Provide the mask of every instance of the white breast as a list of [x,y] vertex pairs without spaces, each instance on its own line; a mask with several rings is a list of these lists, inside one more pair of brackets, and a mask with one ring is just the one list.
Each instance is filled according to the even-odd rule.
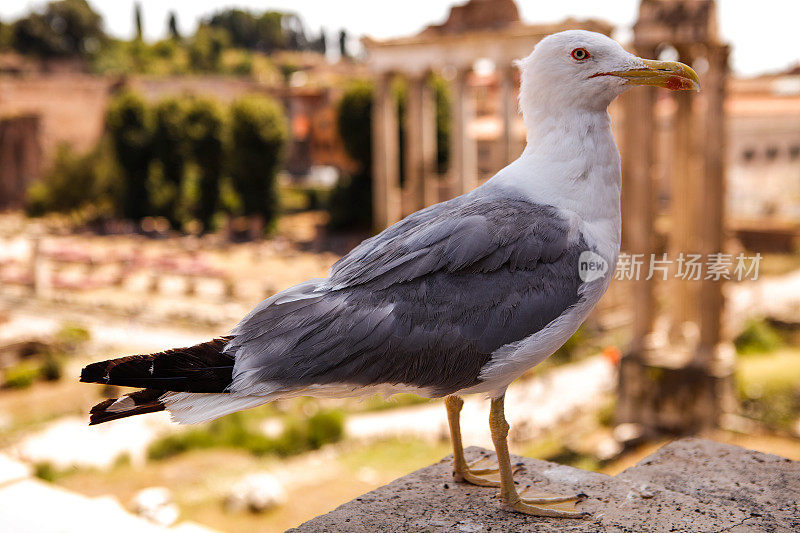
[[[620,192],[621,188],[620,156],[612,135],[607,113],[577,117],[583,125],[572,129],[585,134],[555,138],[531,140],[522,156],[489,180],[494,184],[521,192],[532,203],[555,206],[569,222],[571,241],[576,242],[581,238],[608,263],[609,267],[604,277],[582,285],[579,290],[580,302],[538,332],[524,339],[504,346],[497,350],[480,374],[481,384],[461,392],[483,392],[501,394],[510,382],[551,355],[572,336],[606,291],[613,276],[620,248],[621,234]],[[592,125],[584,129],[583,123]]]

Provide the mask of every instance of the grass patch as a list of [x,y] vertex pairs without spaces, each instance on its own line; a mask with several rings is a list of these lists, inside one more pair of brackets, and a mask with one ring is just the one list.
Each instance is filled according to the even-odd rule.
[[617,400],[614,395],[602,404],[597,414],[598,422],[601,426],[611,428],[615,425],[617,408]]
[[348,450],[342,453],[339,460],[344,466],[353,471],[366,467],[395,476],[403,475],[436,462],[452,452],[449,441],[432,443],[414,438],[394,438],[379,441],[365,445],[361,444],[355,444]]
[[37,345],[34,351],[24,354],[24,359],[3,371],[2,387],[9,389],[27,389],[39,380],[50,381],[58,381],[63,375],[64,360],[75,354],[90,337],[88,330],[78,325],[66,322],[56,333],[50,345]]
[[792,348],[784,348],[774,352],[748,356],[737,361],[736,386],[745,415],[759,420],[772,427],[787,429],[800,417],[800,349]]
[[561,441],[556,438],[551,436],[537,440],[534,444],[524,450],[521,454],[524,456],[579,468],[584,470],[597,471],[604,465],[603,461],[591,455],[579,452],[571,448],[564,445]]
[[82,471],[91,470],[75,466],[64,468],[60,468],[47,461],[41,461],[43,462],[38,462],[33,465],[33,473],[35,477],[47,482],[54,483],[69,475]]
[[278,186],[278,193],[279,203],[282,211],[289,213],[317,209],[319,209],[326,204],[329,193],[328,189],[310,186]]
[[38,362],[34,361],[24,361],[6,369],[4,375],[3,387],[11,389],[24,389],[30,387],[40,376],[40,366]]
[[284,431],[278,436],[273,438],[265,435],[255,427],[256,417],[251,413],[237,412],[214,421],[203,427],[160,438],[151,443],[148,449],[148,458],[155,460],[165,459],[190,450],[222,447],[245,450],[256,456],[271,454],[282,456],[293,455],[317,449],[326,444],[340,441],[344,433],[344,414],[338,410],[320,410],[309,416],[287,415],[284,420]]
[[770,352],[775,350],[783,345],[783,340],[779,332],[764,319],[761,318],[757,319],[751,319],[747,321],[743,329],[734,340],[734,344],[738,354],[743,355]]

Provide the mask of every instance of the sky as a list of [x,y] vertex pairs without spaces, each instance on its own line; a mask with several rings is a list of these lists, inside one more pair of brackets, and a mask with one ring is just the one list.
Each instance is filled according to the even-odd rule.
[[[145,35],[150,40],[165,36],[167,15],[170,10],[176,11],[180,30],[184,33],[192,33],[199,19],[225,7],[234,7],[257,10],[274,9],[299,13],[307,27],[315,32],[324,27],[331,37],[341,28],[356,36],[366,34],[378,38],[396,37],[415,33],[430,23],[438,23],[445,19],[451,5],[465,0],[303,0],[233,0],[141,0]],[[736,73],[747,75],[780,70],[800,60],[797,23],[800,18],[800,2],[796,0],[717,0],[717,9],[722,38],[733,45],[731,64]],[[517,0],[523,20],[530,23],[559,21],[567,17],[604,19],[618,27],[616,37],[624,42],[630,35],[630,28],[636,17],[639,0]],[[133,15],[133,0],[89,0],[90,4],[103,15],[107,31],[116,37],[129,38],[134,34]],[[16,18],[33,8],[40,8],[46,2],[0,0],[0,19],[6,22]]]

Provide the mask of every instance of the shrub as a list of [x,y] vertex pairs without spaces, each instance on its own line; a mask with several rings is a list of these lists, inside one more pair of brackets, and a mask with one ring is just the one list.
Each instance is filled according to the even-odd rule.
[[73,351],[82,344],[90,340],[90,333],[86,328],[77,324],[67,322],[63,324],[56,334],[55,337],[56,342],[61,350],[66,351]]
[[202,225],[204,231],[208,231],[211,227],[211,223],[218,204],[220,184],[223,171],[225,116],[221,107],[214,99],[197,97],[191,100],[187,107],[184,129],[187,139],[188,150],[196,166],[198,174],[198,197],[195,212],[197,218]]
[[371,123],[373,92],[373,84],[366,80],[358,80],[353,82],[346,89],[337,107],[337,127],[346,152],[358,165],[360,170],[370,171],[372,158],[371,139]]
[[79,210],[95,217],[116,214],[136,222],[147,216],[164,216],[174,227],[197,220],[204,232],[212,229],[217,211],[242,212],[249,216],[261,216],[266,224],[273,220],[277,211],[276,177],[281,163],[281,156],[288,137],[286,121],[280,105],[268,98],[251,96],[239,99],[228,108],[209,98],[169,98],[151,106],[135,93],[124,91],[112,100],[106,112],[107,135],[91,153],[77,156],[67,148],[60,148],[52,171],[40,182],[33,185],[29,191],[27,207],[31,215]]
[[736,384],[744,414],[761,421],[770,426],[785,429],[791,429],[800,415],[800,352],[793,348],[785,348],[761,355],[741,358],[737,361]]
[[24,389],[29,387],[39,378],[40,372],[40,366],[34,361],[24,361],[6,369],[4,377],[4,387],[14,389]]
[[114,171],[114,162],[106,144],[100,143],[91,151],[85,154],[76,154],[66,145],[60,145],[57,150],[53,165],[40,181],[33,183],[27,192],[26,211],[31,216],[40,216],[52,212],[67,214],[84,210],[90,210],[90,215],[101,216],[112,214],[117,200],[111,182],[111,176]]
[[[188,149],[184,131],[187,110],[183,100],[178,98],[169,98],[159,102],[153,109],[154,121],[152,139],[154,160],[158,167],[158,172],[150,174],[151,185],[155,190],[150,190],[151,200],[155,208],[156,213],[167,218],[173,226],[177,226],[178,222],[177,217],[179,198],[188,155]],[[153,180],[155,173],[160,179]]]
[[137,221],[150,213],[148,193],[146,186],[149,166],[152,158],[152,135],[151,118],[144,100],[137,94],[127,91],[120,94],[112,100],[106,114],[106,125],[123,180],[122,213],[125,217]]
[[317,449],[328,443],[338,442],[344,435],[344,426],[345,418],[343,412],[336,410],[323,410],[316,413],[308,419],[308,444],[311,449]]
[[72,474],[87,470],[77,465],[75,465],[64,467],[60,467],[48,461],[42,461],[34,463],[34,476],[45,481],[53,483],[56,482],[62,478]]
[[102,17],[84,0],[62,0],[49,2],[41,12],[34,12],[14,23],[13,28],[12,44],[16,50],[24,54],[32,54],[44,57],[85,57],[99,48],[106,39],[102,24]]
[[34,476],[48,482],[55,482],[60,477],[61,473],[52,463],[45,461],[41,462],[34,463]]
[[253,421],[247,412],[238,412],[216,420],[203,427],[164,437],[153,442],[148,448],[148,458],[155,460],[164,459],[194,449],[205,449],[215,447],[225,447],[245,450],[254,455],[276,454],[284,456],[292,455],[319,448],[325,444],[335,442],[342,438],[344,429],[344,415],[339,411],[320,411],[308,418],[291,418],[286,421],[284,431],[276,438],[270,438],[250,426]]
[[738,353],[744,355],[748,354],[770,352],[780,347],[783,343],[781,336],[767,321],[763,319],[751,319],[746,322],[743,329],[734,340],[734,344]]
[[325,444],[340,441],[344,432],[344,415],[339,411],[319,411],[309,417],[299,418],[291,418],[287,421],[284,431],[275,444],[275,452],[284,456],[296,454],[318,449]]
[[228,32],[220,28],[215,28],[205,25],[201,25],[197,30],[189,45],[188,50],[190,67],[197,71],[212,72],[220,70],[220,64],[223,51],[229,44],[230,40]]
[[230,173],[233,186],[240,199],[244,214],[248,216],[261,216],[264,223],[270,223],[275,216],[277,207],[276,178],[280,166],[282,153],[288,138],[287,126],[282,109],[276,102],[269,98],[252,96],[241,98],[231,105],[231,132]]
[[42,358],[39,370],[38,377],[46,381],[59,381],[63,375],[63,362],[61,357],[50,350],[41,356]]
[[362,80],[352,83],[346,90],[337,107],[337,128],[347,154],[358,166],[353,174],[343,177],[331,192],[328,205],[329,217],[329,226],[334,229],[357,228],[369,229],[372,225],[372,182],[371,122],[373,87],[371,82]]
[[800,388],[783,388],[766,386],[754,394],[754,388],[744,390],[740,388],[739,397],[744,414],[749,417],[760,421],[770,427],[787,430],[791,430],[800,415]]
[[[343,177],[331,193],[328,206],[330,219],[329,226],[334,229],[357,228],[372,229],[372,167],[371,123],[373,87],[370,81],[359,80],[347,87],[337,109],[337,127],[345,149],[349,156],[357,164],[357,170],[351,175]],[[446,171],[449,157],[450,119],[450,99],[446,81],[440,77],[433,77],[430,81],[433,87],[436,109],[437,160],[437,170],[440,174]],[[398,104],[399,123],[401,125],[405,111],[405,86],[399,85],[393,88]],[[405,141],[405,129],[400,127],[398,134],[401,180],[402,181],[405,166],[403,145]]]
[[432,81],[436,106],[436,120],[437,128],[436,132],[437,142],[437,171],[441,174],[446,172],[449,164],[450,134],[450,106],[451,102],[449,89],[446,80],[440,76],[433,76]]

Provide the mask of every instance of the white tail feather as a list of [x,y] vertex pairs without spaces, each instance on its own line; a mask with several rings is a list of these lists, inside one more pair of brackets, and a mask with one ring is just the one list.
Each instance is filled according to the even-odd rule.
[[267,403],[275,398],[267,396],[235,396],[229,393],[203,393],[167,392],[159,398],[171,415],[171,419],[175,422],[183,424],[195,424],[212,420],[237,411],[254,407]]

